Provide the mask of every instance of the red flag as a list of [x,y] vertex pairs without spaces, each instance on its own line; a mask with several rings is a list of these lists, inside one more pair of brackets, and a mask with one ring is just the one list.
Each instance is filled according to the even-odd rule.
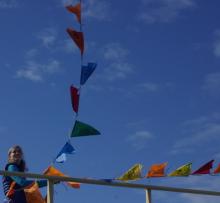
[[70,86],[71,101],[73,110],[77,113],[78,113],[79,101],[79,91],[76,87],[72,86]]
[[81,3],[79,3],[74,6],[70,5],[65,7],[67,8],[66,9],[70,12],[75,14],[79,23],[81,24]]
[[81,51],[81,55],[83,54],[84,50],[84,39],[83,32],[78,32],[70,28],[67,28],[67,32],[72,39],[74,41]]
[[191,174],[193,175],[206,174],[210,174],[210,170],[213,166],[213,164],[214,160],[213,160],[209,161],[209,162],[205,164],[197,170],[196,171]]

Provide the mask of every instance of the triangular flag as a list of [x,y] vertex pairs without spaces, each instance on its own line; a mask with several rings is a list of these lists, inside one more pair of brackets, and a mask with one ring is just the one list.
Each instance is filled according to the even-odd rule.
[[71,101],[73,110],[77,113],[78,113],[79,101],[79,89],[75,88],[77,87],[71,86],[70,87]]
[[[67,176],[54,167],[53,166],[49,166],[44,172],[45,175],[56,176],[67,177],[69,176]],[[80,188],[80,183],[72,182],[66,182],[67,185],[73,188],[78,188],[76,189]]]
[[83,65],[81,68],[81,73],[80,84],[82,85],[86,84],[85,83],[94,71],[96,68],[97,64],[95,63],[88,63],[87,67],[86,65]]
[[144,167],[140,164],[136,164],[132,167],[126,172],[124,174],[118,178],[116,178],[116,180],[127,181],[132,180],[136,180],[142,178],[141,173],[142,167]]
[[46,203],[46,202],[42,196],[40,191],[38,187],[38,185],[35,181],[35,183],[27,188],[24,189],[25,197],[27,203]]
[[79,23],[81,24],[81,3],[79,3],[74,6],[70,5],[65,7],[67,8],[66,9],[70,12],[75,14]]
[[61,163],[65,162],[67,158],[66,159],[66,154],[72,154],[76,151],[75,150],[71,144],[69,140],[68,143],[67,141],[61,150],[58,154],[55,160],[57,161],[55,162]]
[[167,175],[171,177],[172,176],[189,176],[191,173],[191,169],[192,163],[187,163],[189,164],[186,164],[182,166],[181,166],[169,174]]
[[209,162],[205,164],[197,170],[192,173],[192,175],[206,174],[210,174],[210,170],[213,166],[213,164],[214,160],[213,160],[209,161]]
[[91,126],[82,122],[76,120],[71,134],[71,137],[88,136],[91,135],[99,135],[100,133],[100,132]]
[[159,164],[155,164],[151,166],[146,177],[148,178],[153,177],[164,177],[165,175],[165,167],[166,167],[168,163],[167,162],[165,163]]
[[220,172],[220,163],[214,171],[213,174],[219,174]]
[[83,55],[84,49],[84,39],[83,32],[78,32],[70,28],[67,28],[67,32],[72,39],[76,44],[81,51],[81,55]]

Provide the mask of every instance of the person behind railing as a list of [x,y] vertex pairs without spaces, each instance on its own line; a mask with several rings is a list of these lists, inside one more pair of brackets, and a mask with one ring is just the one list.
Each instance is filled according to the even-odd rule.
[[[24,177],[12,176],[3,176],[2,180],[4,193],[6,197],[5,202],[10,203],[26,203],[26,200],[24,190],[25,187],[33,185],[36,182],[32,180],[28,180]],[[8,152],[8,162],[5,167],[6,172],[7,171],[14,172],[23,172],[27,171],[26,164],[24,159],[24,155],[21,147],[17,145],[12,147],[11,147]],[[47,186],[47,180],[38,180],[37,183],[38,187],[42,187]],[[12,190],[13,188],[13,192],[11,192]]]

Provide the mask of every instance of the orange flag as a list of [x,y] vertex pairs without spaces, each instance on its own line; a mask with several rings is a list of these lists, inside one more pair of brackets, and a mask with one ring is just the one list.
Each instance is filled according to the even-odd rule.
[[67,8],[66,9],[70,12],[75,14],[79,23],[81,24],[81,3],[79,3],[74,6],[70,5],[65,7]]
[[146,176],[147,178],[154,177],[164,177],[165,175],[165,167],[166,167],[168,163],[167,162],[165,163],[159,164],[155,164],[151,166],[149,170],[147,175]]
[[[65,177],[69,177],[67,176],[54,167],[53,166],[49,166],[44,172],[45,175],[58,176]],[[76,189],[80,188],[80,183],[72,182],[66,182],[68,186],[69,186],[73,188],[78,188]]]
[[220,163],[214,171],[213,174],[219,174],[220,172]]
[[40,192],[40,191],[36,182],[34,184],[29,187],[24,189],[25,196],[27,203],[46,203]]
[[83,55],[84,49],[84,37],[83,32],[78,32],[70,28],[67,28],[67,32],[72,39],[76,44],[81,51],[81,55]]

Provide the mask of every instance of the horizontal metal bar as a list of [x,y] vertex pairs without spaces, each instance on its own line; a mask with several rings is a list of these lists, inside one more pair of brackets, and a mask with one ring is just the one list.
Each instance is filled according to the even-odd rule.
[[46,175],[29,173],[15,172],[4,171],[0,170],[0,175],[9,176],[18,176],[31,178],[38,179],[44,179],[56,181],[69,182],[69,181],[74,182],[89,184],[99,185],[117,187],[122,187],[138,189],[153,190],[161,191],[176,192],[187,193],[205,195],[220,196],[220,192],[216,191],[203,190],[195,189],[178,188],[174,187],[159,186],[151,185],[138,184],[122,182],[109,181],[93,179],[83,178],[66,177],[54,176],[50,176]]

